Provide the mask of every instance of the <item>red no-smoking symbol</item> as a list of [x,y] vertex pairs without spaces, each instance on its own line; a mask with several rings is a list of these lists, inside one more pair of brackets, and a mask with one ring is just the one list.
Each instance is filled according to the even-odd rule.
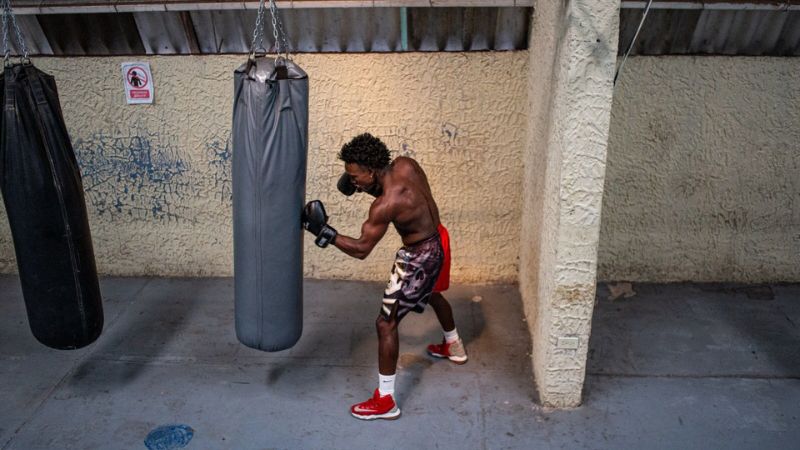
[[126,77],[127,81],[131,87],[136,88],[145,88],[149,82],[146,71],[142,67],[136,66],[132,66],[128,71]]

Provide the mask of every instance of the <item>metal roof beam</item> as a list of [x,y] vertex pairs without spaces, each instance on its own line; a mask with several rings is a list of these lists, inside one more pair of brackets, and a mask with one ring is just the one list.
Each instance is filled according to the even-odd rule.
[[[21,15],[36,14],[76,14],[134,12],[152,12],[257,9],[259,2],[252,0],[247,1],[237,0],[97,0],[16,0],[14,6],[14,12]],[[533,7],[535,0],[277,0],[277,6],[282,9],[401,7]],[[651,9],[696,10],[725,10],[729,11],[758,10],[800,10],[800,5],[794,0],[697,0],[693,1],[654,1]],[[648,4],[646,0],[622,0],[620,7],[624,9],[642,9]]]
[[[750,10],[753,11],[765,10],[772,11],[796,11],[800,10],[800,5],[795,2],[785,1],[727,1],[724,0],[720,1],[654,1],[650,9],[696,10],[744,11]],[[619,8],[626,9],[644,9],[648,2],[646,1],[636,1],[622,0]]]
[[[259,1],[198,1],[176,0],[157,1],[151,0],[132,1],[126,0],[19,0],[14,3],[14,12],[19,15],[42,14],[81,14],[135,12],[168,12],[218,10],[256,10],[259,5]],[[532,7],[535,0],[277,0],[278,9],[301,9],[314,8],[318,9],[335,8],[410,7]]]

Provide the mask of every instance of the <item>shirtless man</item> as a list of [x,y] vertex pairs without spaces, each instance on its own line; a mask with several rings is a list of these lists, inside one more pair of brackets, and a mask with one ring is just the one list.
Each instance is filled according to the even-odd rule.
[[398,336],[398,324],[409,311],[423,313],[426,303],[432,306],[443,329],[444,339],[442,343],[429,345],[427,350],[431,356],[448,359],[457,364],[466,364],[467,354],[455,326],[451,307],[441,293],[449,287],[450,252],[448,231],[441,225],[437,206],[433,198],[425,173],[416,161],[407,157],[399,157],[392,161],[387,148],[379,139],[369,134],[361,134],[343,146],[338,156],[345,164],[345,171],[338,183],[339,190],[347,196],[355,192],[365,192],[375,197],[358,238],[344,236],[328,225],[323,205],[317,200],[307,203],[303,215],[303,227],[317,237],[316,244],[321,247],[332,244],[351,257],[365,259],[384,235],[391,222],[400,235],[404,246],[398,250],[376,323],[379,342],[379,386],[369,400],[351,406],[351,414],[360,419],[397,419],[401,412],[393,397],[397,362],[399,353]]

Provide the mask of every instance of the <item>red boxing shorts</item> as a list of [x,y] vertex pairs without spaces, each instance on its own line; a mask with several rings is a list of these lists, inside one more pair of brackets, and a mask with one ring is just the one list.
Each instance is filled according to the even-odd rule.
[[436,293],[445,291],[449,288],[450,276],[451,257],[449,235],[448,230],[440,223],[438,226],[438,231],[440,236],[442,248],[444,252],[444,257],[438,278],[432,292]]

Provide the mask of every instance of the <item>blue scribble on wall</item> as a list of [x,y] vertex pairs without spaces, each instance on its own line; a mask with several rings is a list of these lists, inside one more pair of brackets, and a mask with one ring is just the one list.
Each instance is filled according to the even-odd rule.
[[457,126],[449,122],[444,122],[441,127],[442,138],[446,144],[455,144],[456,139],[459,135],[459,130]]
[[149,450],[172,450],[186,447],[191,440],[194,434],[194,430],[190,426],[179,424],[174,425],[166,425],[158,427],[149,433],[144,442],[146,446]]
[[187,220],[186,209],[182,201],[193,192],[193,184],[188,175],[190,165],[172,139],[160,133],[137,129],[125,134],[112,134],[97,132],[85,138],[79,138],[73,144],[80,168],[87,199],[100,215],[122,216],[137,220]]
[[230,133],[228,132],[223,136],[214,135],[206,144],[206,154],[211,174],[214,180],[215,196],[219,198],[222,202],[232,202],[232,151]]

